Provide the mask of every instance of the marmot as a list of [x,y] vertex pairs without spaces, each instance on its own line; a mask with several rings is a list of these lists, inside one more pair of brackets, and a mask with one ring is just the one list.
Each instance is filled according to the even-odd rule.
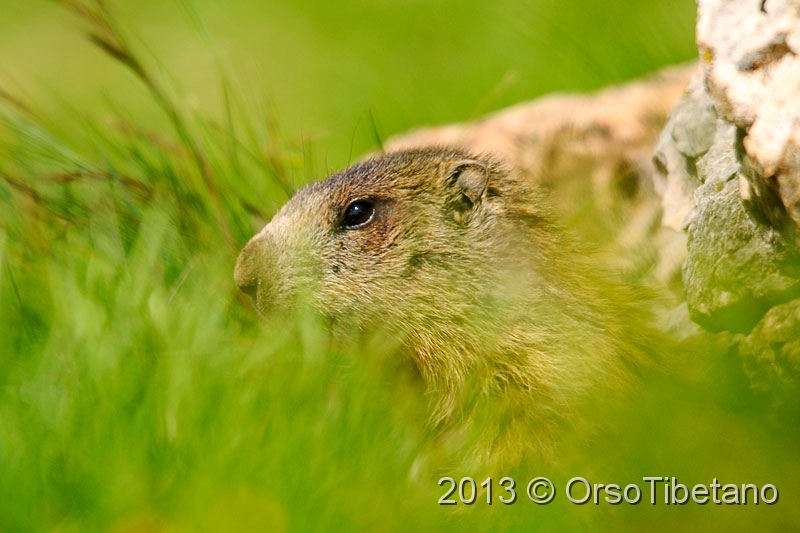
[[369,159],[300,190],[243,249],[235,268],[235,281],[262,312],[285,305],[303,292],[316,310],[335,320],[363,328],[378,324],[399,336],[413,358],[433,398],[431,421],[450,435],[479,434],[477,456],[496,455],[511,463],[527,451],[541,451],[551,446],[556,429],[586,400],[624,386],[648,359],[654,342],[634,291],[611,281],[577,249],[552,220],[541,192],[491,158],[439,147],[401,151]]

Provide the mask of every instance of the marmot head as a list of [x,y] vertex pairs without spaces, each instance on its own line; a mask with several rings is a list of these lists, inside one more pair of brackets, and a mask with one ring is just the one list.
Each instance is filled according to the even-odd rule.
[[522,250],[513,250],[514,221],[509,218],[509,203],[526,204],[530,217],[537,217],[530,209],[537,204],[495,161],[448,149],[425,149],[399,152],[367,160],[300,190],[246,246],[236,264],[235,279],[240,288],[251,296],[262,313],[291,304],[298,296],[306,296],[316,309],[329,317],[359,322],[374,320],[413,327],[439,320],[467,320],[472,307],[482,308],[493,296],[494,274],[510,265]]

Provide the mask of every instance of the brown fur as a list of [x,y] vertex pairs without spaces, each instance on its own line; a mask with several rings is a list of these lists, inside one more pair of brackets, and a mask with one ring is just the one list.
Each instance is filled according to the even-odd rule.
[[[560,425],[588,400],[626,386],[634,369],[646,363],[653,341],[634,292],[610,281],[552,223],[540,192],[492,160],[449,149],[434,148],[399,152],[370,159],[299,191],[242,251],[235,270],[236,283],[252,296],[259,310],[266,311],[306,291],[314,307],[328,317],[364,328],[379,323],[403,338],[433,397],[431,419],[450,443],[475,442],[469,435],[479,433],[475,457],[498,456],[507,464],[530,452],[547,453]],[[342,214],[350,202],[359,198],[373,199],[376,207],[373,221],[359,228],[342,228]]]

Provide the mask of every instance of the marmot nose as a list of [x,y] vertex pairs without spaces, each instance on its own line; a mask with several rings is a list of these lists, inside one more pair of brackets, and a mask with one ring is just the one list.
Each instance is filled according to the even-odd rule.
[[243,282],[236,280],[237,284],[241,291],[248,295],[251,298],[256,298],[258,286],[258,280],[254,278],[252,280],[248,280]]
[[246,294],[252,298],[256,297],[259,282],[257,256],[254,252],[254,247],[255,241],[251,241],[242,251],[239,256],[234,271],[234,280],[238,287]]

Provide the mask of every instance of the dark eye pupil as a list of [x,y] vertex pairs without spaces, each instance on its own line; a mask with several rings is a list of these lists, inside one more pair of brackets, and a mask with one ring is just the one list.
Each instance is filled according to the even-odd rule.
[[374,212],[374,206],[371,200],[356,200],[347,206],[343,220],[343,225],[346,227],[353,227],[362,225],[369,221],[372,217]]

